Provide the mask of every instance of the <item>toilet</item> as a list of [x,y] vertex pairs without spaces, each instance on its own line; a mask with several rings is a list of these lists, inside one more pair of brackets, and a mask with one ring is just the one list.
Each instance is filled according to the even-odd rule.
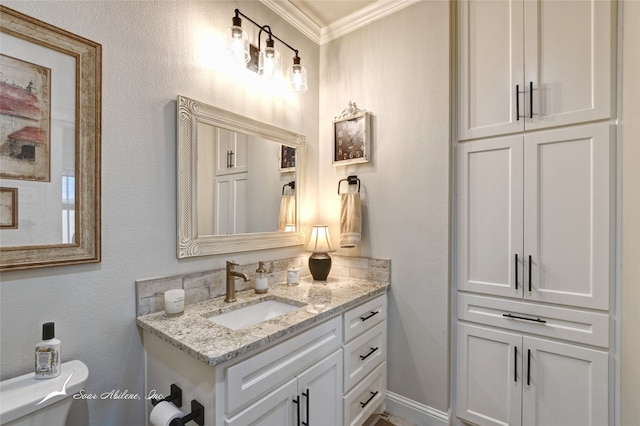
[[62,363],[62,373],[55,378],[35,380],[33,372],[17,377],[5,380],[0,382],[0,426],[37,426],[41,425],[64,426],[71,404],[74,400],[73,395],[80,391],[84,386],[88,377],[88,368],[84,363],[78,360]]

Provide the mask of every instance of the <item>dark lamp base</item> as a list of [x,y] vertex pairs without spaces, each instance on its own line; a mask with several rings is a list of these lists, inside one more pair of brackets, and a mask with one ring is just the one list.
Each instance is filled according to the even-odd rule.
[[314,280],[319,281],[326,281],[328,275],[331,269],[332,261],[330,256],[326,253],[318,253],[314,252],[309,258],[309,268],[312,276]]

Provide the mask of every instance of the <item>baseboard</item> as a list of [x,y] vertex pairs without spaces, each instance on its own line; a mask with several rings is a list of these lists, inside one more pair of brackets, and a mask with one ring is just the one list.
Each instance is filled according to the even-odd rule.
[[440,411],[426,405],[422,404],[390,391],[386,391],[386,410],[407,420],[414,423],[419,426],[448,426],[450,421],[449,413]]

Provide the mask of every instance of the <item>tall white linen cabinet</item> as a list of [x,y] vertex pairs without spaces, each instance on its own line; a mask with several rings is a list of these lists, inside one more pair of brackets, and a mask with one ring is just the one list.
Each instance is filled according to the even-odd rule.
[[613,422],[611,317],[614,307],[616,158],[615,138],[617,6],[614,0],[547,1],[533,0],[462,0],[457,3],[457,76],[456,217],[456,301],[454,409],[455,424],[546,426],[603,426]]

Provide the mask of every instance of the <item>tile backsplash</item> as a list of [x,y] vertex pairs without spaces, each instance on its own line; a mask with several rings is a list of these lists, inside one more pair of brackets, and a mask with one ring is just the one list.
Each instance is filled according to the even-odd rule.
[[[158,312],[164,310],[164,292],[171,289],[185,289],[185,305],[199,302],[224,295],[226,290],[225,275],[226,269],[217,269],[206,271],[167,277],[137,280],[135,283],[137,316]],[[355,278],[386,282],[390,282],[390,260],[332,255],[332,264],[330,276]],[[265,262],[269,270],[268,278],[269,286],[286,282],[287,269],[297,267],[301,269],[301,277],[306,277],[310,275],[308,267],[308,255],[302,255],[297,257]],[[236,281],[236,291],[241,291],[253,288],[255,272],[258,267],[257,263],[236,266],[236,270],[249,276],[250,282]]]

